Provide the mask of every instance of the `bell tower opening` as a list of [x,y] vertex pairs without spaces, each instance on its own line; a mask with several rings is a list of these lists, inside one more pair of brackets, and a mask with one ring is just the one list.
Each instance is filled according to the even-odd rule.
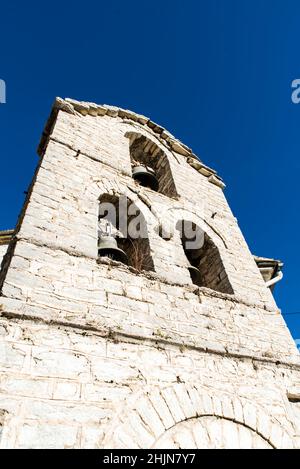
[[167,156],[159,146],[151,140],[138,133],[130,132],[126,134],[130,141],[130,153],[132,168],[132,177],[141,185],[163,194],[169,197],[176,197],[178,196],[170,166]]
[[176,223],[176,228],[179,232],[184,252],[189,263],[188,269],[193,283],[198,286],[207,288],[224,293],[232,294],[234,293],[230,283],[217,247],[206,233],[193,222],[185,220],[181,220]]
[[150,250],[148,232],[145,219],[141,212],[136,205],[125,196],[119,196],[108,194],[103,194],[99,200],[98,225],[98,253],[99,257],[107,257],[116,261],[121,262],[134,268],[139,271],[146,270],[154,270],[154,266]]

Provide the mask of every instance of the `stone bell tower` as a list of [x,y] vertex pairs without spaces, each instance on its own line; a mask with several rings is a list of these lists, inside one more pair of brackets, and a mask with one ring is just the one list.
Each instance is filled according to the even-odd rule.
[[[198,160],[190,149],[148,118],[120,108],[57,98],[39,145],[40,161],[16,229],[0,235],[1,252],[0,345],[0,448],[290,448],[300,446],[300,356],[268,288],[280,277],[278,262],[252,256],[223,195],[224,184],[216,172]],[[127,224],[107,220],[99,208],[103,204],[112,204],[120,215],[120,203],[125,198],[125,207],[138,215],[145,235],[137,239],[126,233]],[[188,225],[202,238],[199,248],[189,249],[183,225]]]

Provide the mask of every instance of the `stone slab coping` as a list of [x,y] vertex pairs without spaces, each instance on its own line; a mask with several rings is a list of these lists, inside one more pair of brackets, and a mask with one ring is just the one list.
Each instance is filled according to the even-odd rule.
[[0,233],[0,245],[4,245],[9,244],[10,240],[11,240],[15,230],[1,230]]
[[57,112],[61,110],[70,114],[81,116],[91,115],[96,117],[106,115],[112,117],[118,117],[124,120],[132,121],[141,125],[149,127],[159,140],[171,150],[180,154],[186,158],[189,165],[193,167],[196,171],[207,177],[211,183],[223,189],[226,187],[220,176],[217,175],[216,171],[204,164],[193,152],[190,148],[177,139],[167,130],[146,117],[137,113],[114,106],[106,105],[100,105],[89,102],[78,101],[74,99],[57,97],[53,104],[51,113],[44,129],[40,143],[38,147],[38,155],[43,155],[50,134],[56,119]]

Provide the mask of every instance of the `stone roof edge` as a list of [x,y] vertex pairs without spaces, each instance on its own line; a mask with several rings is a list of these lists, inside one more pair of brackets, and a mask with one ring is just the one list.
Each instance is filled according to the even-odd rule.
[[100,105],[89,102],[83,102],[68,98],[63,99],[58,96],[54,102],[50,116],[46,124],[38,149],[38,154],[42,156],[50,133],[58,112],[60,110],[76,115],[83,115],[100,116],[107,115],[111,117],[119,117],[125,119],[129,119],[142,125],[150,128],[156,135],[159,139],[169,147],[171,151],[175,151],[186,158],[189,165],[195,169],[201,174],[207,177],[211,183],[223,189],[226,187],[221,178],[217,175],[216,171],[202,163],[190,148],[177,139],[168,131],[148,118],[140,114],[114,106],[106,105]]
[[11,240],[13,235],[15,231],[14,229],[10,230],[0,230],[0,245],[4,245],[9,244],[10,240]]
[[254,255],[253,256],[255,261],[258,262],[269,262],[270,264],[279,265],[280,267],[283,266],[283,262],[281,260],[270,258],[262,257]]

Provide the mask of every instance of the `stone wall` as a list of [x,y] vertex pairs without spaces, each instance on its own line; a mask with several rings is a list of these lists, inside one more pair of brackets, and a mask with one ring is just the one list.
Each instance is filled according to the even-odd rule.
[[[287,397],[292,388],[295,398],[300,394],[299,354],[270,292],[265,284],[226,201],[221,187],[192,167],[185,156],[168,147],[148,125],[122,118],[118,115],[81,115],[67,107],[67,111],[60,110],[45,147],[45,151],[24,208],[12,246],[5,258],[1,273],[1,319],[2,323],[1,388],[0,408],[3,412],[2,447],[149,447],[153,446],[286,447],[297,445],[297,423],[293,405]],[[138,272],[119,263],[97,258],[97,222],[99,197],[104,194],[125,195],[137,205],[146,220],[154,272]],[[179,234],[171,225],[183,219],[192,221],[204,231],[217,250],[232,290],[230,295],[192,284]],[[170,197],[139,186],[132,180],[128,134],[134,131],[145,136],[161,149],[168,161],[178,196]],[[162,228],[171,232],[168,241],[159,236]]]
[[[119,336],[103,338],[101,333],[56,325],[47,326],[43,322],[3,318],[1,322],[1,408],[6,411],[1,447],[41,448],[148,447],[162,444],[161,438],[167,439],[170,446],[170,436],[165,432],[177,423],[207,416],[217,416],[225,419],[219,423],[225,427],[214,444],[220,447],[247,447],[267,445],[278,447],[291,447],[294,429],[291,405],[287,398],[286,390],[292,381],[299,380],[299,375],[289,367],[277,365],[262,361],[203,352],[190,348],[180,348],[174,345],[135,340]],[[181,448],[196,447],[191,433],[186,441],[181,438]],[[230,433],[226,441],[224,436],[230,422],[237,423],[236,431]],[[208,436],[198,432],[198,445],[206,446]]]
[[152,274],[137,274],[121,264],[100,262],[83,256],[71,256],[62,250],[49,248],[20,240],[16,246],[3,287],[2,309],[49,322],[59,322],[85,328],[92,327],[105,333],[116,330],[130,336],[143,337],[152,340],[165,340],[195,346],[199,348],[259,357],[268,357],[274,360],[285,360],[293,363],[299,361],[299,354],[279,312],[254,303],[248,303],[233,296],[190,285],[184,286],[163,282]]

